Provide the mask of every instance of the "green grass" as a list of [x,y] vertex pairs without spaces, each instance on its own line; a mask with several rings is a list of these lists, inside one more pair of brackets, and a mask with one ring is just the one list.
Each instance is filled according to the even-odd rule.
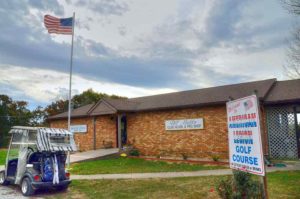
[[[50,198],[99,198],[116,199],[120,198],[125,199],[137,198],[141,199],[146,198],[162,198],[167,199],[171,198],[174,199],[178,198],[189,199],[204,198],[208,199],[213,198],[220,198],[215,190],[216,181],[217,182],[226,176],[210,176],[208,177],[189,177],[183,178],[163,179],[123,180],[74,180],[69,188],[68,192],[56,194],[49,197]],[[268,173],[268,184],[269,198],[272,199],[293,199],[300,198],[300,190],[299,186],[300,182],[300,171],[281,171],[283,172]]]
[[7,150],[5,149],[0,149],[0,165],[5,165]]
[[178,163],[171,163],[159,161],[151,161],[142,159],[126,158],[115,158],[113,159],[95,160],[78,163],[71,164],[71,174],[101,174],[124,173],[136,173],[159,172],[168,172],[189,171],[205,170],[218,169],[223,169],[227,167],[219,166],[214,166],[194,164]]

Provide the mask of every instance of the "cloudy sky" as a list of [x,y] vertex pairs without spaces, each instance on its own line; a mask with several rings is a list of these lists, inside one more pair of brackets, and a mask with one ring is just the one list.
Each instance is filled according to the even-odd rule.
[[73,94],[77,94],[91,87],[96,91],[132,97],[228,84],[271,78],[286,79],[282,67],[286,59],[285,53],[294,21],[293,16],[289,15],[282,7],[279,0],[145,0],[21,0],[5,0],[1,2],[0,13],[0,94],[6,94],[17,100],[25,100],[29,102],[31,108],[41,105],[43,106],[56,99],[67,97],[71,36],[65,35],[51,35],[47,33],[43,23],[43,18],[46,13],[59,17],[70,17],[75,11],[76,17],[74,52]]

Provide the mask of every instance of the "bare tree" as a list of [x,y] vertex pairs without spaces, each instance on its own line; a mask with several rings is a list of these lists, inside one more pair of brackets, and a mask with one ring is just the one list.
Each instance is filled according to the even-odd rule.
[[291,14],[300,15],[300,0],[282,0],[283,6],[286,10],[288,10]]
[[294,79],[300,78],[300,29],[298,29],[293,33],[292,37],[292,41],[291,39],[290,44],[287,51],[287,61],[284,67],[286,74],[289,78]]
[[[300,78],[300,29],[296,26],[294,31],[292,34],[292,38],[290,42],[290,45],[287,51],[287,62],[284,66],[284,68],[288,77],[294,79]],[[285,9],[289,11],[289,13],[296,15],[296,17],[300,16],[300,0],[282,0],[283,6]]]

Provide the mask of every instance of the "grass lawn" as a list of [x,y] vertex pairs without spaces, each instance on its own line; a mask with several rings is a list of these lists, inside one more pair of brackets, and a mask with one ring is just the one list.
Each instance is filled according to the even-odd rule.
[[[215,190],[215,183],[226,176],[212,176],[210,177],[192,177],[168,179],[126,180],[95,180],[87,181],[89,180],[73,181],[68,191],[66,192],[53,195],[47,198],[100,198],[115,199],[120,198],[124,199],[135,198],[162,198],[166,199],[170,198],[174,199],[179,198],[187,199],[200,198],[210,199],[211,198],[219,198],[217,193]],[[300,171],[284,171],[282,172],[268,173],[268,187],[270,199],[291,198],[300,198],[300,190],[299,186],[300,182]]]
[[101,174],[124,173],[136,173],[159,172],[168,172],[189,171],[205,170],[216,169],[223,169],[227,167],[219,166],[201,165],[182,163],[171,163],[160,161],[151,161],[142,159],[128,158],[111,158],[113,159],[95,160],[87,161],[85,162],[75,163],[71,165],[71,174]]
[[0,165],[5,165],[7,150],[5,149],[0,149]]

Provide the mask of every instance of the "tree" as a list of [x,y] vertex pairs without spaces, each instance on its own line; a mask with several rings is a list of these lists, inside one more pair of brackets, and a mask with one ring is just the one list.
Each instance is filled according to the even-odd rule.
[[5,95],[0,95],[0,147],[6,146],[6,145],[8,141],[8,132],[12,126],[26,126],[30,124],[31,114],[30,110],[27,107],[28,103],[24,101],[13,101],[9,96]]
[[300,1],[298,0],[282,0],[283,4],[283,7],[291,13],[291,14],[300,15]]
[[115,99],[126,98],[124,97],[123,97],[115,95],[109,95],[105,93],[98,93],[92,90],[93,89],[88,89],[82,93],[74,96],[72,99],[73,108],[76,108],[85,105],[89,104],[96,103],[100,100],[104,98],[110,98]]
[[[300,78],[300,28],[296,27],[293,33],[291,42],[289,47],[287,51],[287,58],[288,56],[287,62],[284,66],[287,76],[293,79],[295,79]],[[293,14],[297,16],[300,16],[300,0],[282,0],[284,8],[289,11],[289,13]]]
[[[124,99],[127,97],[123,97],[115,95],[109,95],[105,93],[100,93],[96,92],[91,89],[89,89],[79,94],[72,97],[72,108],[76,108],[89,104],[96,103],[100,100],[104,98],[120,99]],[[53,102],[49,105],[45,107],[44,111],[45,111],[45,119],[49,116],[50,116],[65,112],[68,110],[68,100],[58,100],[54,102]]]
[[55,115],[66,111],[68,110],[68,101],[66,100],[58,100],[56,101],[51,103],[50,105],[46,106],[44,110],[46,114],[46,117],[49,116]]
[[45,121],[46,117],[46,113],[44,109],[42,108],[44,107],[38,106],[35,110],[31,111],[30,124],[30,126],[44,126],[46,125]]

